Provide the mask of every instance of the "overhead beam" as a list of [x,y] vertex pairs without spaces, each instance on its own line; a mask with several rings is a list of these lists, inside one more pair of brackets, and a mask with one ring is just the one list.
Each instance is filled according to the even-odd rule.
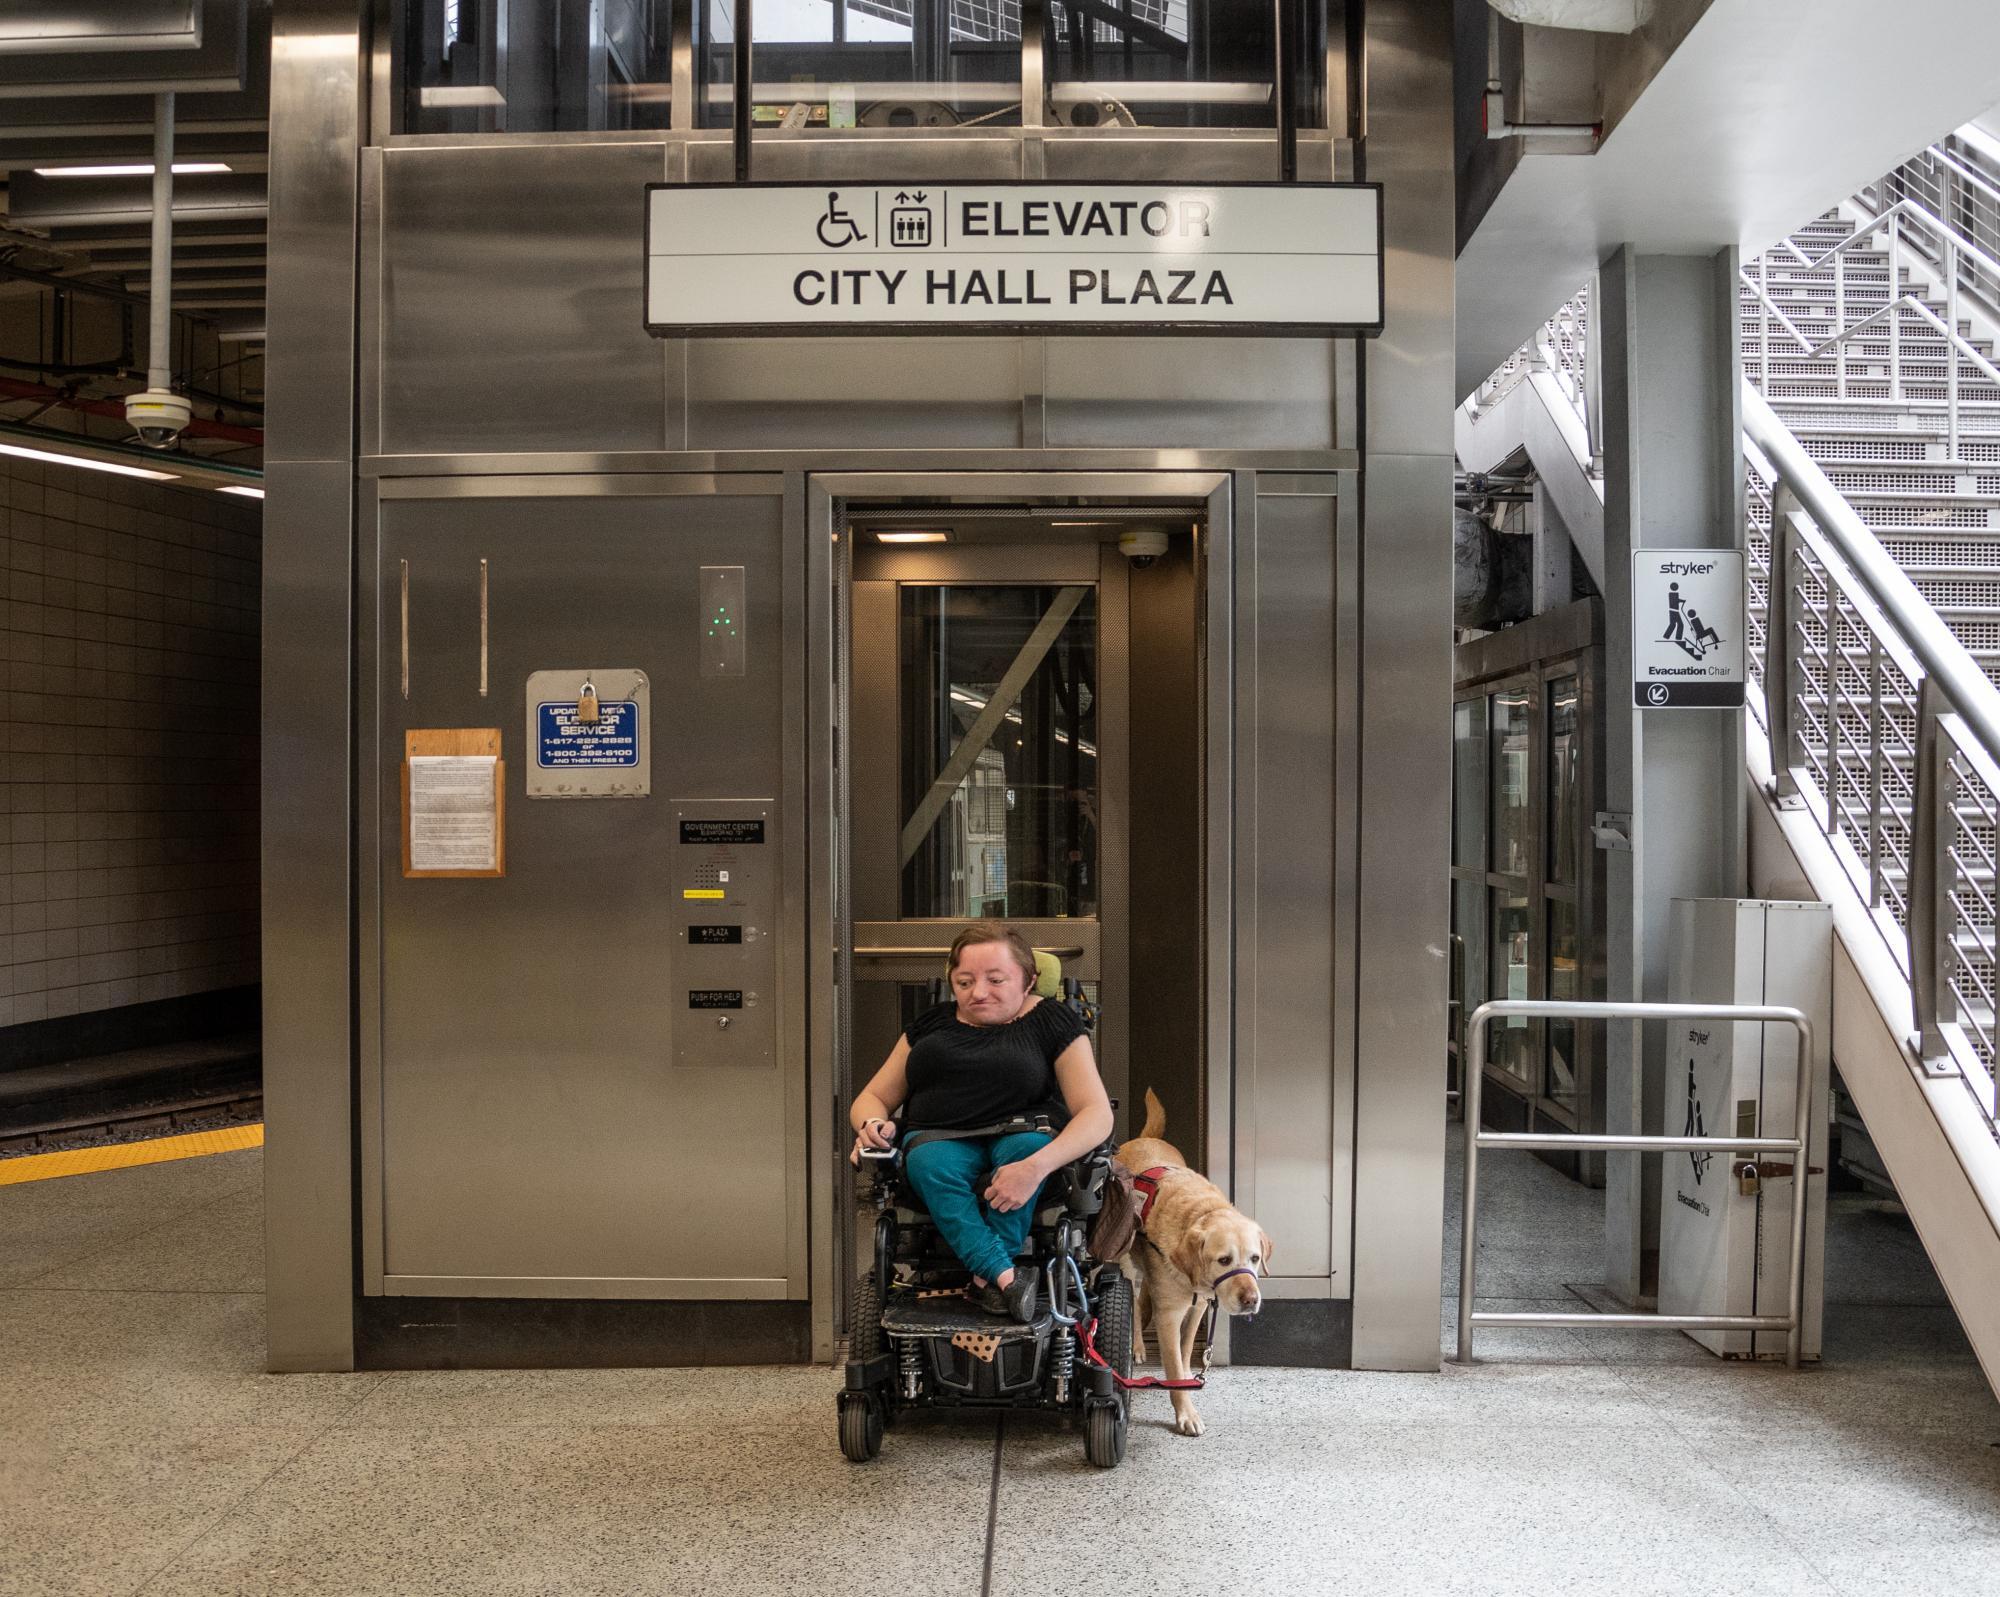
[[[137,134],[108,137],[96,135],[69,135],[57,130],[43,130],[19,137],[9,137],[0,131],[0,167],[9,170],[103,164],[142,164],[151,160],[151,138]],[[267,170],[267,130],[261,125],[249,130],[224,134],[185,136],[176,128],[177,162],[226,161],[234,171],[260,173]]]
[[229,92],[244,88],[248,61],[248,6],[244,0],[201,0],[200,41],[195,49],[107,52],[86,49],[55,53],[7,53],[0,44],[0,98],[34,99],[169,93]]
[[204,9],[198,0],[120,0],[90,4],[83,0],[63,0],[59,3],[15,3],[0,14],[0,52],[8,55],[197,50],[202,42]]
[[[132,247],[149,250],[149,226],[122,222],[106,224],[37,224],[36,231],[46,231],[53,241],[67,247],[87,250]],[[264,245],[268,236],[261,218],[218,220],[176,217],[175,245]]]
[[[135,223],[150,218],[152,211],[151,179],[145,177],[88,179],[42,177],[28,171],[13,175],[7,186],[9,220],[15,225],[46,228],[112,223]],[[266,176],[232,173],[185,177],[174,184],[173,211],[175,225],[204,218],[224,220],[263,216],[268,210]]]

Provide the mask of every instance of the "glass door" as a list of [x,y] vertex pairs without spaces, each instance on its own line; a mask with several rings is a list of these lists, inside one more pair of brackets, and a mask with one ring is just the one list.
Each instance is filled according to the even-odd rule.
[[[945,952],[963,925],[975,920],[1006,921],[1063,962],[1065,974],[1095,988],[1102,975],[1103,836],[1101,609],[1097,581],[1034,580],[1033,549],[1021,551],[1024,581],[899,580],[855,583],[854,682],[875,708],[855,711],[850,798],[854,819],[855,1068],[887,1053],[901,1027],[944,994]],[[893,1006],[860,992],[863,984],[896,988]]]

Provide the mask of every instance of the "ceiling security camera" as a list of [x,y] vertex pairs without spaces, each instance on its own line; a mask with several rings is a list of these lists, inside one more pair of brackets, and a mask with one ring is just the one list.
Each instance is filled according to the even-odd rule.
[[1128,529],[1120,534],[1118,545],[1120,552],[1130,559],[1135,568],[1142,569],[1150,566],[1157,557],[1166,553],[1169,546],[1167,533],[1155,528]]
[[184,397],[163,389],[150,389],[127,396],[125,402],[125,417],[140,442],[149,448],[165,449],[173,445],[189,422],[192,414],[190,402]]

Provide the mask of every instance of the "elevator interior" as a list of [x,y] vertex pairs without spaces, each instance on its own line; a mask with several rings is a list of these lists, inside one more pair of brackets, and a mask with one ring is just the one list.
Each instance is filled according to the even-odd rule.
[[868,1070],[942,975],[934,955],[967,919],[1003,919],[1057,955],[1102,1012],[1095,1044],[1110,1093],[1129,1110],[1154,1086],[1195,1158],[1201,1158],[1203,924],[1201,750],[1203,505],[855,508],[849,514],[853,550],[848,805],[857,1067]]
[[1136,1131],[1144,1089],[1157,1091],[1190,1158],[1203,1163],[1206,1116],[1203,742],[1205,505],[853,506],[846,517],[851,560],[844,837],[849,855],[841,939],[851,947],[842,1043],[849,1093],[863,1084],[909,1021],[943,996],[943,952],[968,919],[1004,920],[1059,958],[1100,1014],[1093,1041],[1125,1137]]

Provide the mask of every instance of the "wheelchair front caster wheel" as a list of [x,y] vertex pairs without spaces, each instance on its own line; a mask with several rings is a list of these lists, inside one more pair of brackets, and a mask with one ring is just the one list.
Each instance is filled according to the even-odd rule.
[[839,1400],[839,1430],[841,1450],[848,1459],[856,1463],[872,1461],[879,1453],[883,1434],[883,1417],[881,1407],[868,1393],[842,1393]]
[[1112,1468],[1119,1464],[1125,1455],[1128,1431],[1127,1407],[1121,1402],[1091,1404],[1086,1414],[1085,1452],[1088,1463],[1101,1468]]

